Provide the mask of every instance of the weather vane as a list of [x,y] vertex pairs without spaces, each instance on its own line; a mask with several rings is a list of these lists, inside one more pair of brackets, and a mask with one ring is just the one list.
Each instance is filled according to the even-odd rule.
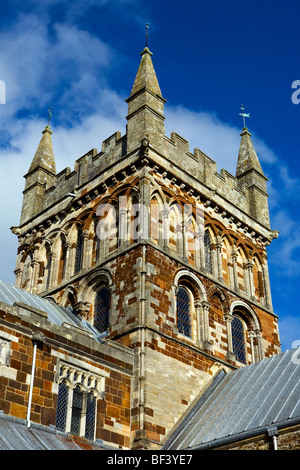
[[146,47],[148,47],[148,33],[149,25],[147,21],[146,26]]
[[244,128],[246,127],[245,122],[245,118],[250,118],[250,113],[244,113],[244,107],[242,103],[241,107],[242,113],[239,113],[239,116],[240,114],[243,118]]
[[48,111],[48,127],[50,123],[50,119],[52,118],[52,112],[51,114],[52,107],[50,107]]

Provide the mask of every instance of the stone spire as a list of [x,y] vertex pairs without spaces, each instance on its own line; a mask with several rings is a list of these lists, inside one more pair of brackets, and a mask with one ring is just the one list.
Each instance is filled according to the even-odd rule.
[[264,175],[258,158],[251,139],[251,135],[246,127],[243,127],[243,132],[239,135],[241,135],[241,139],[239,152],[237,165],[236,172],[236,178],[252,170],[256,170],[259,174]]
[[28,173],[29,173],[38,168],[42,168],[48,171],[53,174],[56,174],[56,167],[55,160],[52,143],[52,132],[49,125],[47,125],[42,133],[43,134],[30,167]]
[[20,225],[25,223],[40,212],[43,208],[44,195],[46,190],[55,184],[56,176],[56,167],[52,143],[52,132],[48,123],[48,124],[42,133],[42,136],[35,154],[28,171],[24,177],[26,181],[23,193],[23,202]]
[[147,46],[141,53],[141,60],[129,98],[125,101],[128,103],[127,128],[127,148],[128,152],[134,150],[140,146],[143,139],[147,139],[159,149],[162,144],[162,140],[165,134],[164,121],[164,105],[166,101],[162,96],[160,88],[153,64],[152,59],[152,54]]
[[158,96],[162,99],[162,96],[157,77],[154,68],[152,60],[152,54],[146,46],[141,53],[142,58],[140,64],[133,86],[130,96],[130,98],[139,92],[143,90],[147,90]]

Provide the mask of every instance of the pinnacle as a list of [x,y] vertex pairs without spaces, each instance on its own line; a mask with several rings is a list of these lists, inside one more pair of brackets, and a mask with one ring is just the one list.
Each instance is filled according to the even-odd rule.
[[148,47],[145,47],[141,54],[142,58],[140,64],[133,86],[130,96],[131,97],[140,91],[146,89],[151,92],[160,97],[162,96],[157,77],[154,68],[151,56],[154,55],[150,51]]
[[246,173],[251,170],[255,170],[263,176],[263,172],[257,155],[252,142],[250,133],[246,127],[243,127],[243,132],[239,135],[241,135],[241,140],[236,171],[236,177],[240,176]]
[[29,172],[37,168],[43,168],[56,175],[56,168],[51,136],[52,132],[48,124],[43,131],[41,139],[30,167]]

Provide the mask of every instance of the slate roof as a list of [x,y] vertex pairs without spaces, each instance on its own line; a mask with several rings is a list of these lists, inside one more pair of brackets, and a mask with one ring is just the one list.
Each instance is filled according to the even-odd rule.
[[69,434],[57,431],[55,429],[32,423],[30,428],[27,428],[25,420],[1,414],[0,412],[0,451],[19,450],[19,451],[28,450],[107,450],[112,448],[103,445],[101,441],[91,441]]
[[0,301],[12,306],[17,302],[19,302],[38,309],[46,313],[47,313],[49,322],[54,324],[60,326],[64,323],[81,328],[93,335],[95,339],[99,339],[99,332],[90,324],[79,316],[74,313],[72,309],[62,307],[58,305],[53,301],[45,299],[34,294],[29,293],[22,289],[16,287],[10,284],[0,280]]
[[187,414],[164,445],[162,449],[185,450],[207,449],[217,447],[265,433],[274,426],[278,429],[300,423],[300,349],[294,349],[228,373],[221,371],[211,385]]

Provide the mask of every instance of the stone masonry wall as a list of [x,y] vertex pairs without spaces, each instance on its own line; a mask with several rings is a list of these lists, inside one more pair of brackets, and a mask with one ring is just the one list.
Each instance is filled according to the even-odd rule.
[[61,363],[71,364],[77,370],[87,370],[91,373],[103,378],[103,394],[97,401],[96,433],[95,437],[117,448],[130,448],[130,403],[132,364],[131,354],[127,354],[123,347],[110,352],[111,346],[102,347],[90,338],[77,332],[72,334],[69,328],[52,325],[37,320],[37,316],[31,312],[28,316],[20,313],[17,307],[10,307],[1,303],[0,316],[0,339],[5,340],[9,345],[9,356],[5,364],[0,364],[0,409],[4,414],[26,420],[28,405],[29,387],[32,368],[33,344],[31,337],[32,331],[42,331],[45,336],[45,340],[37,349],[35,373],[30,421],[47,426],[55,426],[58,388],[59,368]]

